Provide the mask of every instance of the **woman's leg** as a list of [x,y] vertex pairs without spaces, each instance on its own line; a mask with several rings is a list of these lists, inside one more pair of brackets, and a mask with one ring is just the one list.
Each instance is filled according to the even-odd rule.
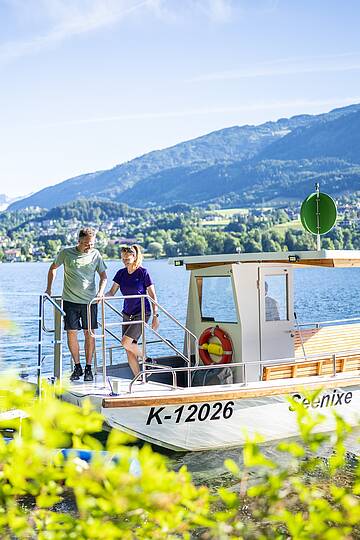
[[135,376],[140,372],[139,362],[138,361],[138,357],[141,356],[141,352],[137,344],[132,340],[134,338],[124,335],[121,342],[126,351],[129,365],[132,371]]
[[[140,348],[137,343],[137,341],[142,334],[142,330],[141,317],[140,315],[130,318],[124,314],[124,322],[130,321],[139,321],[139,324],[125,325],[122,326],[123,332],[122,340],[121,342],[127,353],[129,365],[135,376],[140,372],[138,357],[142,358],[143,354]],[[151,315],[147,313],[145,315],[145,320],[147,323]]]

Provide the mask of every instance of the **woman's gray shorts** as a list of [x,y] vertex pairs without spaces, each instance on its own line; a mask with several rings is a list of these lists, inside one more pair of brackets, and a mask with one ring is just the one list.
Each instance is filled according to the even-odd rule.
[[[140,337],[142,333],[142,326],[141,322],[138,323],[140,324],[122,325],[122,336],[126,336],[132,338],[136,343]],[[141,321],[142,319],[140,313],[132,315],[129,315],[123,312],[123,322],[133,321]],[[148,322],[151,314],[146,312],[145,317],[145,321]]]

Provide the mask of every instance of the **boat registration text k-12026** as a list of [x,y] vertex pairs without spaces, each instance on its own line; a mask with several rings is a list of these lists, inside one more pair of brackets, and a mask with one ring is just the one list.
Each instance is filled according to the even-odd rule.
[[173,421],[177,423],[183,422],[188,423],[197,421],[229,419],[233,415],[234,409],[234,401],[229,401],[224,403],[222,402],[193,404],[187,405],[182,405],[175,409],[172,414],[167,414],[164,407],[151,407],[147,418],[146,425],[149,425],[153,422],[158,424],[162,424],[166,421]]

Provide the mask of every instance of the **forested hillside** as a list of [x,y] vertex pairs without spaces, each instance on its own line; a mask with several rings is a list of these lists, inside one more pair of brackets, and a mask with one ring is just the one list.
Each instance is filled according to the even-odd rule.
[[166,149],[155,151],[108,170],[82,175],[45,189],[10,205],[10,211],[35,205],[46,209],[82,198],[94,198],[127,203],[135,207],[164,206],[174,203],[206,204],[214,199],[221,204],[230,199],[241,205],[250,205],[265,202],[270,204],[281,201],[301,200],[312,188],[314,182],[319,181],[331,195],[354,192],[360,185],[360,105],[353,105],[317,116],[303,115],[255,126],[236,126],[220,130]]
[[[54,257],[63,246],[76,244],[78,232],[81,226],[90,225],[98,229],[97,246],[109,258],[119,258],[121,245],[137,242],[141,244],[146,253],[152,257],[246,252],[315,249],[315,238],[303,230],[298,218],[299,207],[296,203],[286,208],[234,208],[230,210],[223,210],[213,203],[206,208],[194,207],[184,204],[171,206],[164,208],[138,209],[114,202],[80,200],[51,210],[22,210],[0,213],[0,261],[27,260],[40,260]],[[339,219],[335,228],[322,239],[322,247],[329,249],[360,249],[360,210],[359,193],[351,197],[339,197]]]

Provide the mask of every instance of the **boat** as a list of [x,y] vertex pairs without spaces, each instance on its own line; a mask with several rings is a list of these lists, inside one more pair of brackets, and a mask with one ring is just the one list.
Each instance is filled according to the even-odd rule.
[[[168,317],[184,331],[184,345],[182,350],[155,331],[142,319],[142,346],[145,359],[149,333],[154,334],[173,353],[143,362],[140,374],[134,378],[126,363],[113,363],[114,347],[109,347],[107,341],[117,337],[122,321],[119,303],[124,297],[103,298],[101,302],[101,331],[95,335],[100,347],[100,362],[93,382],[75,381],[67,384],[62,399],[79,406],[88,399],[103,416],[108,427],[130,433],[142,440],[177,451],[194,451],[225,448],[243,445],[247,438],[259,432],[265,442],[297,436],[296,410],[289,398],[311,410],[320,411],[326,418],[319,429],[330,432],[334,427],[334,410],[352,425],[358,424],[360,405],[360,319],[307,322],[298,323],[294,309],[294,291],[293,274],[295,268],[338,267],[360,267],[360,251],[319,251],[281,252],[185,257],[172,260],[175,267],[184,265],[190,274],[186,324],[182,324],[161,305],[157,304],[163,318]],[[68,380],[63,373],[61,343],[54,339],[54,372],[50,379]],[[54,305],[55,323],[54,332],[58,339],[62,331],[61,299],[42,297]],[[27,381],[40,385],[42,380],[28,376]],[[108,323],[109,312],[119,319]],[[144,307],[145,295],[140,298]],[[219,310],[219,299],[223,307]]]
[[[141,372],[134,378],[126,362],[113,361],[120,348],[120,330],[123,323],[120,304],[124,297],[102,298],[100,302],[100,330],[95,334],[97,349],[94,382],[76,381],[70,384],[63,368],[62,333],[62,298],[41,295],[39,305],[39,336],[37,376],[22,375],[41,392],[42,332],[53,334],[53,371],[49,380],[67,380],[62,398],[80,407],[86,399],[102,414],[108,427],[129,433],[144,441],[176,451],[197,451],[242,446],[250,435],[261,434],[264,441],[273,441],[298,435],[295,404],[300,403],[309,410],[322,413],[325,419],[316,429],[329,432],[335,428],[334,411],[338,412],[350,425],[358,425],[360,405],[360,318],[328,321],[299,321],[294,310],[294,269],[360,267],[360,250],[342,251],[318,249],[314,251],[251,253],[174,258],[170,261],[176,268],[183,265],[190,273],[186,321],[184,325],[162,305],[156,303],[162,318],[172,321],[183,333],[183,347],[178,347],[158,331],[152,330],[145,320],[145,297],[153,304],[154,299],[141,295],[142,321],[130,323],[142,325],[142,355]],[[167,349],[166,353],[148,360],[147,353],[151,335]],[[44,306],[49,303],[53,306],[54,328],[45,328]]]

